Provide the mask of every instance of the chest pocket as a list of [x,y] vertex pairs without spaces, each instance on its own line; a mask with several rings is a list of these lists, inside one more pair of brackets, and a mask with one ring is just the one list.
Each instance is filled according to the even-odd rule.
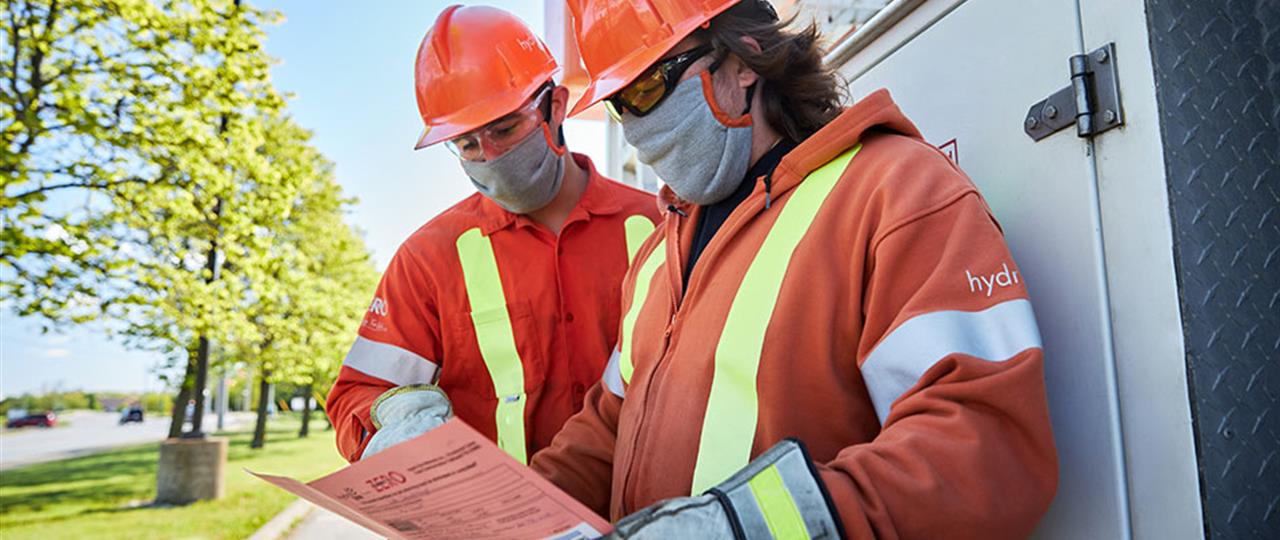
[[[533,315],[527,303],[508,304],[503,290],[495,254],[489,238],[484,236],[479,229],[471,229],[459,236],[456,242],[471,312],[456,319],[472,328],[496,402],[495,413],[498,446],[523,463],[527,463],[525,413],[529,392],[541,385],[544,370],[542,366],[531,365],[530,374],[535,380],[526,380],[525,360],[521,357],[515,335],[516,324],[526,328],[534,327]],[[541,354],[535,354],[528,361],[542,361]],[[537,339],[535,333],[525,339]],[[474,384],[481,385],[476,376]]]

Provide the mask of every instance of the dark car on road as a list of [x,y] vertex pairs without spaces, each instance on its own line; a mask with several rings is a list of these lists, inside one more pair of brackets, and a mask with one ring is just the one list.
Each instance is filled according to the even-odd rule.
[[29,426],[52,427],[56,424],[56,415],[50,412],[35,414],[29,414],[25,416],[9,420],[6,425],[7,428],[16,428]]
[[133,422],[140,423],[144,422],[144,414],[142,408],[138,407],[131,407],[123,412],[119,420],[119,424],[122,425]]

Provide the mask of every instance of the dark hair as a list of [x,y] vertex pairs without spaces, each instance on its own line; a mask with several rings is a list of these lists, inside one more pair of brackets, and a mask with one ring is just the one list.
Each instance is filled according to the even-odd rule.
[[[765,119],[784,136],[797,143],[804,140],[840,114],[844,89],[838,76],[824,64],[817,25],[812,23],[796,32],[787,29],[795,20],[795,15],[781,22],[771,12],[767,13],[751,0],[740,3],[713,18],[708,28],[697,31],[719,50],[734,53],[765,82],[760,87]],[[744,36],[753,38],[762,49],[758,51],[742,40]]]

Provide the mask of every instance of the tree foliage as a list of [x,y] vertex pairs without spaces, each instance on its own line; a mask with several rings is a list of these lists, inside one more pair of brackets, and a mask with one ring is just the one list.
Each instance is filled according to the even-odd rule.
[[226,188],[237,148],[220,132],[227,115],[276,110],[284,103],[267,82],[269,60],[261,48],[261,25],[276,16],[227,2],[197,0],[158,3],[142,0],[6,1],[6,54],[0,56],[0,111],[0,144],[5,150],[0,160],[5,196],[0,206],[0,264],[6,296],[13,299],[19,314],[39,314],[54,320],[85,320],[121,293],[103,286],[107,281],[133,276],[129,230],[117,221],[133,209],[148,208],[158,200],[188,203],[178,217],[207,213],[218,190]]
[[329,164],[309,142],[310,135],[287,116],[285,99],[271,85],[267,74],[272,61],[262,48],[263,27],[279,16],[230,0],[8,0],[4,5],[5,29],[0,57],[0,161],[4,195],[0,208],[0,291],[16,314],[41,316],[59,325],[106,318],[131,346],[166,351],[181,366],[193,356],[200,338],[221,345],[225,357],[257,364],[275,380],[322,382],[332,377],[376,278],[361,236],[343,221],[344,201]]

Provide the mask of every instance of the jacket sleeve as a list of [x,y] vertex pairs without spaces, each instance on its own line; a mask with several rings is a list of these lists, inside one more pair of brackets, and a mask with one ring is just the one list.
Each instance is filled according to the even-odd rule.
[[370,419],[370,408],[374,400],[384,392],[397,386],[432,383],[436,380],[441,360],[440,321],[436,306],[435,287],[421,256],[406,245],[396,253],[384,274],[351,348],[327,399],[326,411],[335,429],[339,452],[351,463],[358,460],[375,428]]
[[614,451],[619,413],[623,398],[622,382],[618,370],[618,353],[615,351],[605,371],[602,381],[594,385],[585,396],[583,409],[570,418],[548,447],[533,456],[530,467],[599,515],[608,517],[610,508]]
[[1055,495],[1057,468],[1043,376],[1043,352],[1022,276],[1011,257],[1000,230],[976,191],[966,190],[939,207],[897,224],[873,240],[863,303],[864,329],[856,360],[883,429],[873,441],[845,448],[831,461],[817,467],[850,538],[1024,538],[1029,536]]

